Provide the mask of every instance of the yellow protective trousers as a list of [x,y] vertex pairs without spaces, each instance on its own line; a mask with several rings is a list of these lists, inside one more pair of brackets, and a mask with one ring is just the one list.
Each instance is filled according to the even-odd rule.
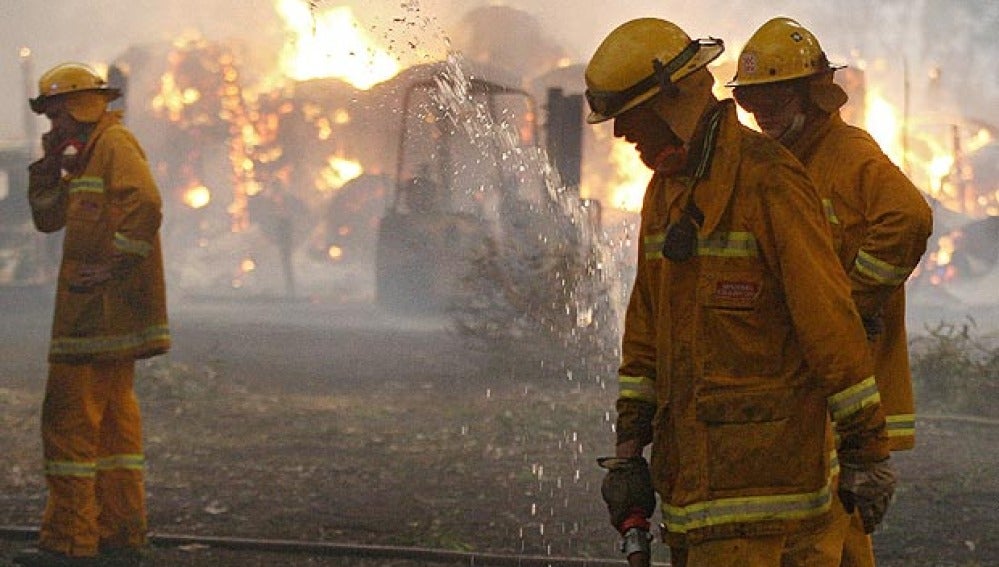
[[828,533],[814,532],[809,534],[760,536],[711,540],[695,544],[684,550],[686,556],[682,564],[688,567],[839,567],[839,549],[827,548],[831,553],[815,553],[817,547],[821,549],[823,540],[828,541]]
[[138,547],[145,544],[147,527],[143,472],[144,466],[140,411],[133,388],[134,360],[120,360],[73,364],[51,363],[42,410],[42,432],[46,479],[49,493],[41,527],[39,544],[41,548],[73,556],[93,556],[102,548]]
[[850,525],[845,538],[843,549],[841,567],[875,567],[875,562],[871,536],[865,533],[862,519],[856,510],[851,516]]

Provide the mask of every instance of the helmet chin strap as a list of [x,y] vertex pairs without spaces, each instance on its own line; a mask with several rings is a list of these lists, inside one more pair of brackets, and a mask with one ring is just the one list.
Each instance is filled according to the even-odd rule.
[[775,137],[781,144],[787,146],[791,144],[799,137],[803,130],[807,116],[803,112],[799,112],[794,115],[791,123],[782,133]]

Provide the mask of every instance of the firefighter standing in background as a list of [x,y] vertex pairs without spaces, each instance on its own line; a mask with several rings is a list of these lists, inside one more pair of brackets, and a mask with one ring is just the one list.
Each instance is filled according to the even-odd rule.
[[30,100],[32,110],[51,119],[51,129],[41,137],[45,156],[29,166],[29,199],[35,225],[42,233],[65,229],[49,356],[50,367],[42,410],[42,433],[48,496],[37,547],[14,558],[21,565],[100,565],[138,562],[146,539],[147,525],[143,477],[144,462],[139,408],[133,389],[134,361],[166,352],[169,346],[162,258],[158,234],[161,222],[161,199],[144,153],[132,134],[121,124],[121,113],[106,110],[108,103],[120,95],[88,66],[67,62],[48,71],[39,80],[39,97]]
[[[686,555],[670,559],[689,566],[838,566],[840,550],[819,545],[842,534],[847,517],[834,524],[837,489],[875,525],[882,519],[894,489],[887,433],[861,321],[850,295],[849,283],[838,261],[819,197],[801,164],[776,142],[739,124],[733,101],[720,102],[712,95],[713,78],[705,66],[724,50],[720,40],[691,40],[680,28],[664,20],[645,18],[622,24],[601,43],[585,71],[591,123],[614,119],[614,134],[634,144],[643,162],[654,171],[643,202],[637,275],[626,315],[617,410],[615,457],[600,460],[608,471],[601,489],[614,526],[625,536],[624,549],[634,565],[648,558],[648,524],[655,502],[651,487],[661,496],[666,542]],[[831,442],[830,417],[834,419],[841,444],[837,464]],[[651,443],[651,470],[643,457],[643,447]],[[842,485],[834,485],[836,467],[841,467]]]
[[[763,132],[782,143],[801,160],[819,191],[832,231],[839,258],[849,277],[853,299],[864,322],[873,355],[875,374],[884,407],[892,450],[905,450],[914,447],[915,415],[905,327],[905,293],[903,284],[920,261],[932,230],[932,211],[919,191],[890,160],[866,131],[844,123],[838,111],[847,101],[847,94],[833,80],[834,70],[813,34],[794,20],[778,16],[761,26],[746,44],[739,58],[736,76],[729,84],[738,103],[755,117]],[[870,538],[856,514],[843,553],[843,566],[874,565]]]

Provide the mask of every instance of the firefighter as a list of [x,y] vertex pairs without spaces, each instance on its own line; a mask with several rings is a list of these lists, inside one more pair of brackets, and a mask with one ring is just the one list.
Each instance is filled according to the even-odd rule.
[[[820,193],[840,261],[849,277],[853,300],[864,322],[874,361],[874,369],[886,417],[891,450],[905,450],[914,447],[915,412],[907,348],[904,283],[920,261],[932,230],[932,212],[922,194],[882,151],[868,132],[844,123],[839,110],[848,100],[845,91],[833,81],[835,71],[843,67],[831,65],[815,36],[797,22],[782,16],[767,21],[754,33],[741,52],[735,78],[728,83],[738,104],[753,115],[763,132],[782,143],[801,160]],[[859,517],[855,516],[843,553],[843,565],[874,565],[871,541]]]
[[144,463],[140,414],[133,386],[135,360],[165,353],[169,347],[163,268],[158,232],[161,224],[161,199],[142,148],[121,122],[121,112],[107,110],[108,103],[120,95],[92,69],[76,62],[56,66],[40,77],[38,98],[29,99],[32,110],[49,118],[52,128],[41,137],[45,156],[30,165],[28,196],[36,229],[47,233],[64,230],[62,259],[59,272],[49,354],[49,372],[42,409],[42,436],[48,494],[37,547],[19,554],[14,560],[21,565],[77,565],[134,563],[141,559],[147,528],[143,475]]
[[[705,66],[724,50],[720,39],[693,40],[672,22],[644,17],[618,26],[599,46],[585,70],[590,124],[613,120],[614,135],[634,144],[644,164],[653,171],[643,203],[636,277],[626,314],[619,379],[615,456],[599,460],[608,471],[601,488],[613,525],[625,536],[624,549],[633,565],[648,562],[648,527],[658,492],[666,543],[683,554],[670,560],[693,567],[714,566],[840,565],[839,550],[813,544],[845,529],[831,512],[837,489],[873,524],[881,522],[894,490],[894,474],[889,461],[888,437],[862,324],[836,253],[818,193],[799,162],[777,142],[739,124],[733,100],[719,102],[712,93],[713,77]],[[830,416],[841,441],[838,456],[831,443]],[[651,467],[644,458],[644,446],[651,444]],[[843,481],[835,485],[835,468]]]

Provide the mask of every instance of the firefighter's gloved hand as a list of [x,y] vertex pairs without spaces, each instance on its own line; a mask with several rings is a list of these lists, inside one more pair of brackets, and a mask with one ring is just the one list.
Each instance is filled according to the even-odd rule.
[[112,280],[119,279],[125,279],[130,274],[132,269],[141,262],[142,257],[115,251],[106,262],[81,265],[77,270],[76,277],[70,281],[70,291],[84,292],[97,288]]
[[61,158],[58,156],[50,156],[46,156],[30,164],[28,168],[30,181],[34,182],[35,185],[43,185],[47,186],[52,185],[58,182],[61,176]]
[[852,513],[855,509],[859,511],[866,533],[870,534],[883,519],[893,496],[896,483],[896,475],[888,459],[879,462],[867,463],[854,463],[842,462],[840,466],[839,495],[847,512]]
[[647,462],[643,456],[625,457],[606,457],[598,459],[598,464],[608,471],[601,485],[601,494],[607,505],[612,526],[623,534],[632,526],[624,524],[637,512],[643,519],[651,517],[655,509],[656,499]]
[[68,196],[66,189],[60,182],[61,176],[61,163],[58,157],[45,157],[30,164],[28,168],[29,173],[28,182],[28,200],[34,214],[43,214],[47,212],[60,210],[66,204]]
[[42,135],[41,140],[44,156],[38,163],[46,164],[47,169],[51,169],[54,163],[55,172],[59,173],[63,170],[74,171],[80,163],[79,159],[86,145],[85,142],[63,131],[51,130]]
[[42,134],[41,139],[42,148],[45,156],[48,157],[57,157],[61,155],[66,142],[66,137],[60,132],[55,130],[51,130]]
[[84,264],[78,267],[75,274],[69,281],[69,291],[76,293],[88,293],[103,285],[112,279],[113,275],[110,263],[97,263],[93,264]]

